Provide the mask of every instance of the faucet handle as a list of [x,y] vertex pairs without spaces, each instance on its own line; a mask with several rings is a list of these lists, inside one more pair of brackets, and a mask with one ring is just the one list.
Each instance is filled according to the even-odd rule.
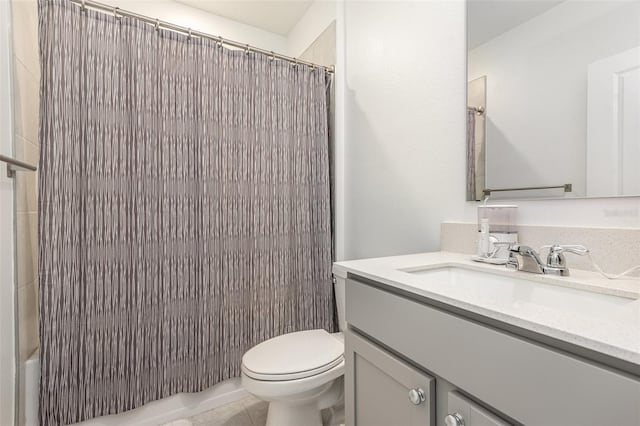
[[[565,252],[567,252],[583,256],[588,254],[589,250],[585,247],[581,245],[559,245],[556,244],[549,246],[543,248],[549,248],[549,253],[547,257],[547,266],[554,268],[561,268],[566,270],[566,260],[563,254]],[[564,273],[568,274],[568,270]]]
[[589,250],[585,246],[581,245],[561,245],[556,244],[549,246],[545,246],[542,248],[549,248],[549,254],[555,253],[560,254],[558,253],[568,252],[579,255],[585,255],[589,253]]

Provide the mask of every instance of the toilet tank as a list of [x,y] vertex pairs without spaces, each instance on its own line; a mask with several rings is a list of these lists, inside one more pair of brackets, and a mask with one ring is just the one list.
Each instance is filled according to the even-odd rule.
[[339,331],[344,332],[346,328],[345,305],[346,271],[341,271],[334,268],[333,272],[334,288],[334,292],[336,300],[336,308],[338,317]]

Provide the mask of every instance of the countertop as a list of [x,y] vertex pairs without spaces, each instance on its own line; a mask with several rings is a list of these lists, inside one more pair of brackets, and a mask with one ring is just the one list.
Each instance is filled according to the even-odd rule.
[[[571,277],[560,277],[508,270],[503,266],[490,265],[471,261],[469,255],[444,252],[418,254],[337,262],[333,267],[334,274],[343,277],[351,273],[409,293],[507,324],[635,364],[640,366],[640,278],[609,280],[594,272],[571,270]],[[604,312],[595,312],[591,315],[576,314],[575,309],[564,309],[562,305],[530,303],[519,292],[499,298],[489,297],[483,291],[482,286],[459,288],[454,285],[444,285],[406,271],[416,269],[425,270],[451,267],[488,272],[504,277],[515,277],[541,284],[571,288],[575,290],[606,294],[625,298],[622,304]],[[581,303],[580,297],[574,303]]]

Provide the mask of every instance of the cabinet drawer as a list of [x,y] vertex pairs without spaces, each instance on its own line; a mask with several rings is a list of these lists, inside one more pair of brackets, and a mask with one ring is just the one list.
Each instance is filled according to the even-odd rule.
[[640,380],[491,328],[360,282],[348,279],[346,291],[346,310],[348,323],[436,375],[442,377],[456,386],[515,420],[528,425],[599,426],[610,424],[634,426],[640,425]]
[[346,366],[345,370],[346,418],[346,425],[373,426],[426,426],[435,424],[435,379],[418,370],[373,344],[346,330],[345,335],[345,346]]
[[457,392],[449,392],[447,400],[448,400],[448,415],[457,417],[461,420],[452,424],[458,423],[462,426],[513,426],[503,421],[485,409],[464,397]]

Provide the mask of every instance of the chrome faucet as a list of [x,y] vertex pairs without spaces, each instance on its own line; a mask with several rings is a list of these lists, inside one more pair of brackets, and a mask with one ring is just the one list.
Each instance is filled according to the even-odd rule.
[[546,264],[542,262],[538,253],[530,247],[516,244],[509,247],[509,258],[506,264],[507,268],[528,272],[543,274],[549,274],[563,276],[570,276],[565,257],[563,253],[568,252],[580,255],[585,255],[589,253],[588,249],[580,245],[557,245],[545,246],[542,248],[548,248],[549,252],[547,257]]

